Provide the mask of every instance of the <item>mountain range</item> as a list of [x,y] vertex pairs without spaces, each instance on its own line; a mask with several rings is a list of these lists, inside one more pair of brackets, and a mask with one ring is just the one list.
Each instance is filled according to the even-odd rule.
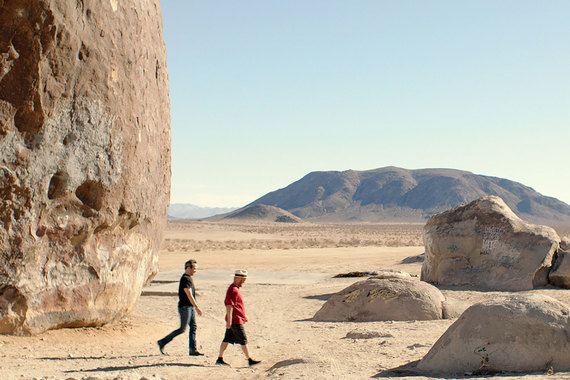
[[226,213],[236,210],[236,208],[224,208],[202,207],[190,204],[175,203],[170,205],[168,211],[168,219],[197,219],[209,217],[215,215]]
[[556,198],[544,196],[533,189],[520,183],[502,178],[474,174],[470,172],[452,169],[423,169],[411,170],[395,167],[385,167],[377,169],[362,171],[349,170],[345,171],[322,171],[312,172],[286,187],[269,193],[254,201],[250,205],[268,205],[283,209],[304,220],[320,222],[423,222],[432,215],[487,195],[496,195],[502,198],[513,211],[522,219],[535,223],[566,224],[570,223],[570,206]]

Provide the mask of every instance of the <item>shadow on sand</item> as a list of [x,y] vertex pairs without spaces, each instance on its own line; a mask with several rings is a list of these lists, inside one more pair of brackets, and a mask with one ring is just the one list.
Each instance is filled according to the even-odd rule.
[[465,379],[498,377],[505,378],[521,378],[522,376],[533,375],[548,375],[544,372],[520,373],[493,371],[480,370],[469,372],[462,374],[453,374],[450,378],[450,374],[436,373],[428,373],[420,370],[416,367],[420,360],[417,360],[398,367],[387,369],[371,377],[374,378],[392,378],[416,376],[426,377],[432,379]]
[[334,292],[336,293],[330,293],[318,295],[309,296],[303,297],[304,299],[317,300],[326,301],[331,297],[338,293]]
[[165,367],[215,367],[215,365],[208,365],[192,363],[169,362],[164,360],[169,356],[165,356],[158,354],[151,354],[149,355],[139,355],[117,356],[85,356],[63,357],[43,357],[37,359],[44,360],[62,361],[79,360],[112,360],[121,359],[130,360],[140,358],[160,358],[159,362],[147,364],[115,366],[99,367],[88,369],[73,370],[63,371],[66,373],[95,372],[105,372],[129,370],[142,368]]
[[42,357],[36,358],[42,360],[52,360],[54,361],[59,360],[63,361],[80,360],[101,360],[130,359],[142,358],[159,357],[163,357],[163,355],[157,354],[149,354],[147,355],[139,355],[117,356],[108,356],[104,355],[98,356],[84,356],[62,357]]
[[67,373],[77,373],[100,372],[104,372],[121,371],[137,369],[144,368],[151,368],[155,367],[159,368],[170,367],[215,367],[215,365],[208,365],[188,363],[164,362],[149,364],[134,365],[116,366],[98,367],[90,369],[70,370],[63,372]]

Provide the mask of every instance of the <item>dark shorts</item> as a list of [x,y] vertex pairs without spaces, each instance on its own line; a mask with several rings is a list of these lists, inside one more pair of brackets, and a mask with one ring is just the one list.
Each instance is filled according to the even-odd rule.
[[246,345],[247,343],[247,339],[243,325],[244,324],[232,324],[230,329],[226,329],[226,332],[223,341],[231,344],[235,344]]

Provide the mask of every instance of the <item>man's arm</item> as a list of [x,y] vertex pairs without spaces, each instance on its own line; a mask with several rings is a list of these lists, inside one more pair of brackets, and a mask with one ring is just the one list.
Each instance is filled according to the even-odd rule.
[[192,294],[191,288],[184,288],[184,290],[192,306],[195,307],[198,313],[198,315],[202,316],[203,314],[202,310],[198,307],[197,303],[193,295]]
[[233,306],[231,305],[226,305],[226,315],[227,319],[226,328],[229,329],[231,328],[232,322]]

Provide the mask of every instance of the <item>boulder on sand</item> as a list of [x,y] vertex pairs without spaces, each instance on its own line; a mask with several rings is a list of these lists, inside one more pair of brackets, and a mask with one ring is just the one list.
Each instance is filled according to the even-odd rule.
[[121,318],[134,307],[144,283],[158,271],[158,256],[169,200],[170,170],[170,124],[166,54],[162,31],[162,18],[158,0],[103,1],[87,0],[2,0],[0,4],[0,333],[32,334],[55,328],[100,325]]
[[524,372],[545,371],[551,368],[555,371],[570,371],[570,311],[568,306],[551,297],[529,293],[489,300],[470,306],[459,318],[438,340],[417,366],[420,371],[438,374],[450,374],[477,371],[481,373],[506,371],[511,372]]
[[448,285],[472,285],[483,288],[501,290],[527,290],[547,285],[548,281],[548,273],[552,263],[553,256],[561,240],[551,227],[529,224],[517,217],[508,207],[500,197],[488,196],[431,217],[424,227],[425,259],[421,272],[421,280]]
[[406,278],[402,276],[393,276],[382,278],[372,278],[357,282],[330,297],[318,312],[314,315],[313,320],[320,321],[374,321],[397,320],[425,320],[442,319],[444,314],[443,306],[445,298],[437,288],[429,284],[410,277]]

